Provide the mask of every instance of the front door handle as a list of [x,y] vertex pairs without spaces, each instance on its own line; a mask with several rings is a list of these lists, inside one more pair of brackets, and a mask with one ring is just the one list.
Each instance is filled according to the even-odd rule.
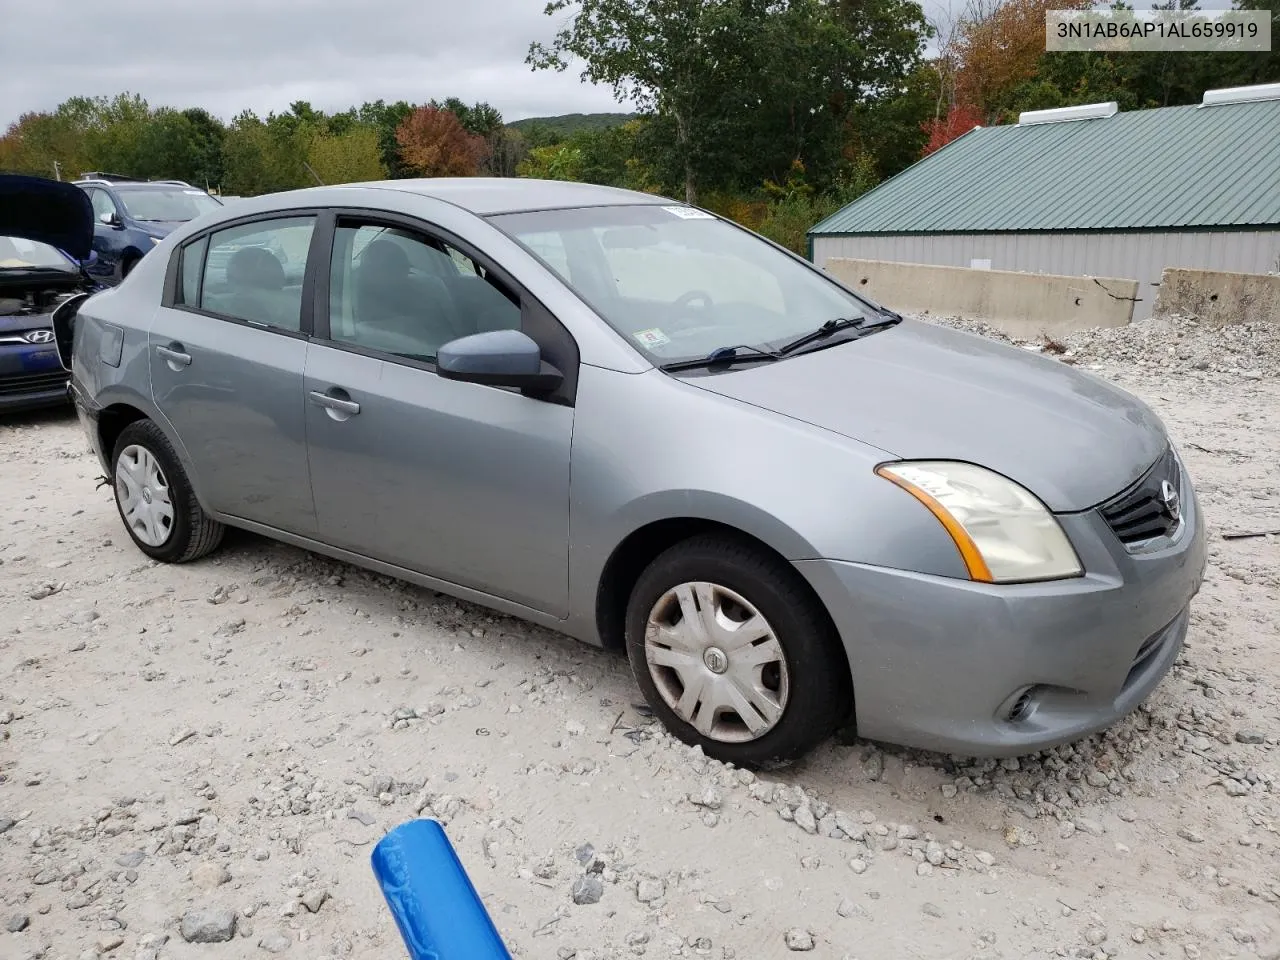
[[361,407],[359,403],[351,400],[318,391],[310,391],[310,397],[312,402],[329,410],[348,415],[355,415],[360,413]]
[[187,353],[182,350],[182,345],[174,343],[167,346],[156,346],[156,352],[172,365],[185,366],[191,365],[192,357]]

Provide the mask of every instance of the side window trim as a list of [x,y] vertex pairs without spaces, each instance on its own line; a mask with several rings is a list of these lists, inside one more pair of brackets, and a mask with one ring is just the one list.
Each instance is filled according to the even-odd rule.
[[377,209],[335,207],[330,210],[329,232],[323,248],[313,245],[312,254],[322,258],[315,271],[312,295],[313,337],[327,346],[434,373],[435,364],[367,348],[330,338],[330,282],[337,226],[343,221],[356,221],[360,226],[377,225],[401,229],[420,235],[429,242],[443,243],[469,258],[474,265],[499,282],[518,298],[521,317],[521,330],[538,342],[548,360],[560,367],[565,379],[560,388],[546,399],[573,407],[575,402],[580,360],[578,345],[571,333],[549,309],[499,264],[470,243],[443,227],[420,218]]

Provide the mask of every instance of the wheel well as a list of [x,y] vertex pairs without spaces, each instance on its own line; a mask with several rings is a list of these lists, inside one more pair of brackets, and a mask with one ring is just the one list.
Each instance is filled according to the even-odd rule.
[[100,412],[98,422],[98,432],[104,456],[109,462],[117,440],[126,427],[139,420],[147,419],[146,414],[136,408],[126,404],[119,403],[108,406]]
[[[763,541],[732,526],[698,518],[670,518],[652,523],[636,530],[618,545],[604,567],[597,593],[596,616],[598,633],[606,649],[621,651],[625,649],[625,619],[632,586],[646,567],[660,554],[671,546],[695,536],[718,533],[750,543],[754,547],[787,563],[780,553]],[[806,582],[805,587],[817,608],[830,620],[829,615],[817,594]]]

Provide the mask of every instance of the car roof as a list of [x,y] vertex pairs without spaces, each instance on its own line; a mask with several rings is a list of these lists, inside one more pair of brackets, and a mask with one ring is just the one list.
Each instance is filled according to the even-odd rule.
[[481,216],[539,210],[634,204],[671,204],[671,200],[648,193],[578,182],[516,178],[457,177],[390,180],[340,185],[344,187],[376,188],[416,194],[446,201]]

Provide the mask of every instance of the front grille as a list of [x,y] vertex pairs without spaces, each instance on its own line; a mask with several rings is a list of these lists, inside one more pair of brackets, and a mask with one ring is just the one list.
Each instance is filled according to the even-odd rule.
[[1179,467],[1172,448],[1168,448],[1156,463],[1135,483],[1100,508],[1103,517],[1121,542],[1130,545],[1163,536],[1169,536],[1177,529],[1181,515],[1181,491]]
[[7,375],[0,376],[0,397],[8,397],[53,390],[64,389],[69,379],[69,373],[64,372],[29,374]]

